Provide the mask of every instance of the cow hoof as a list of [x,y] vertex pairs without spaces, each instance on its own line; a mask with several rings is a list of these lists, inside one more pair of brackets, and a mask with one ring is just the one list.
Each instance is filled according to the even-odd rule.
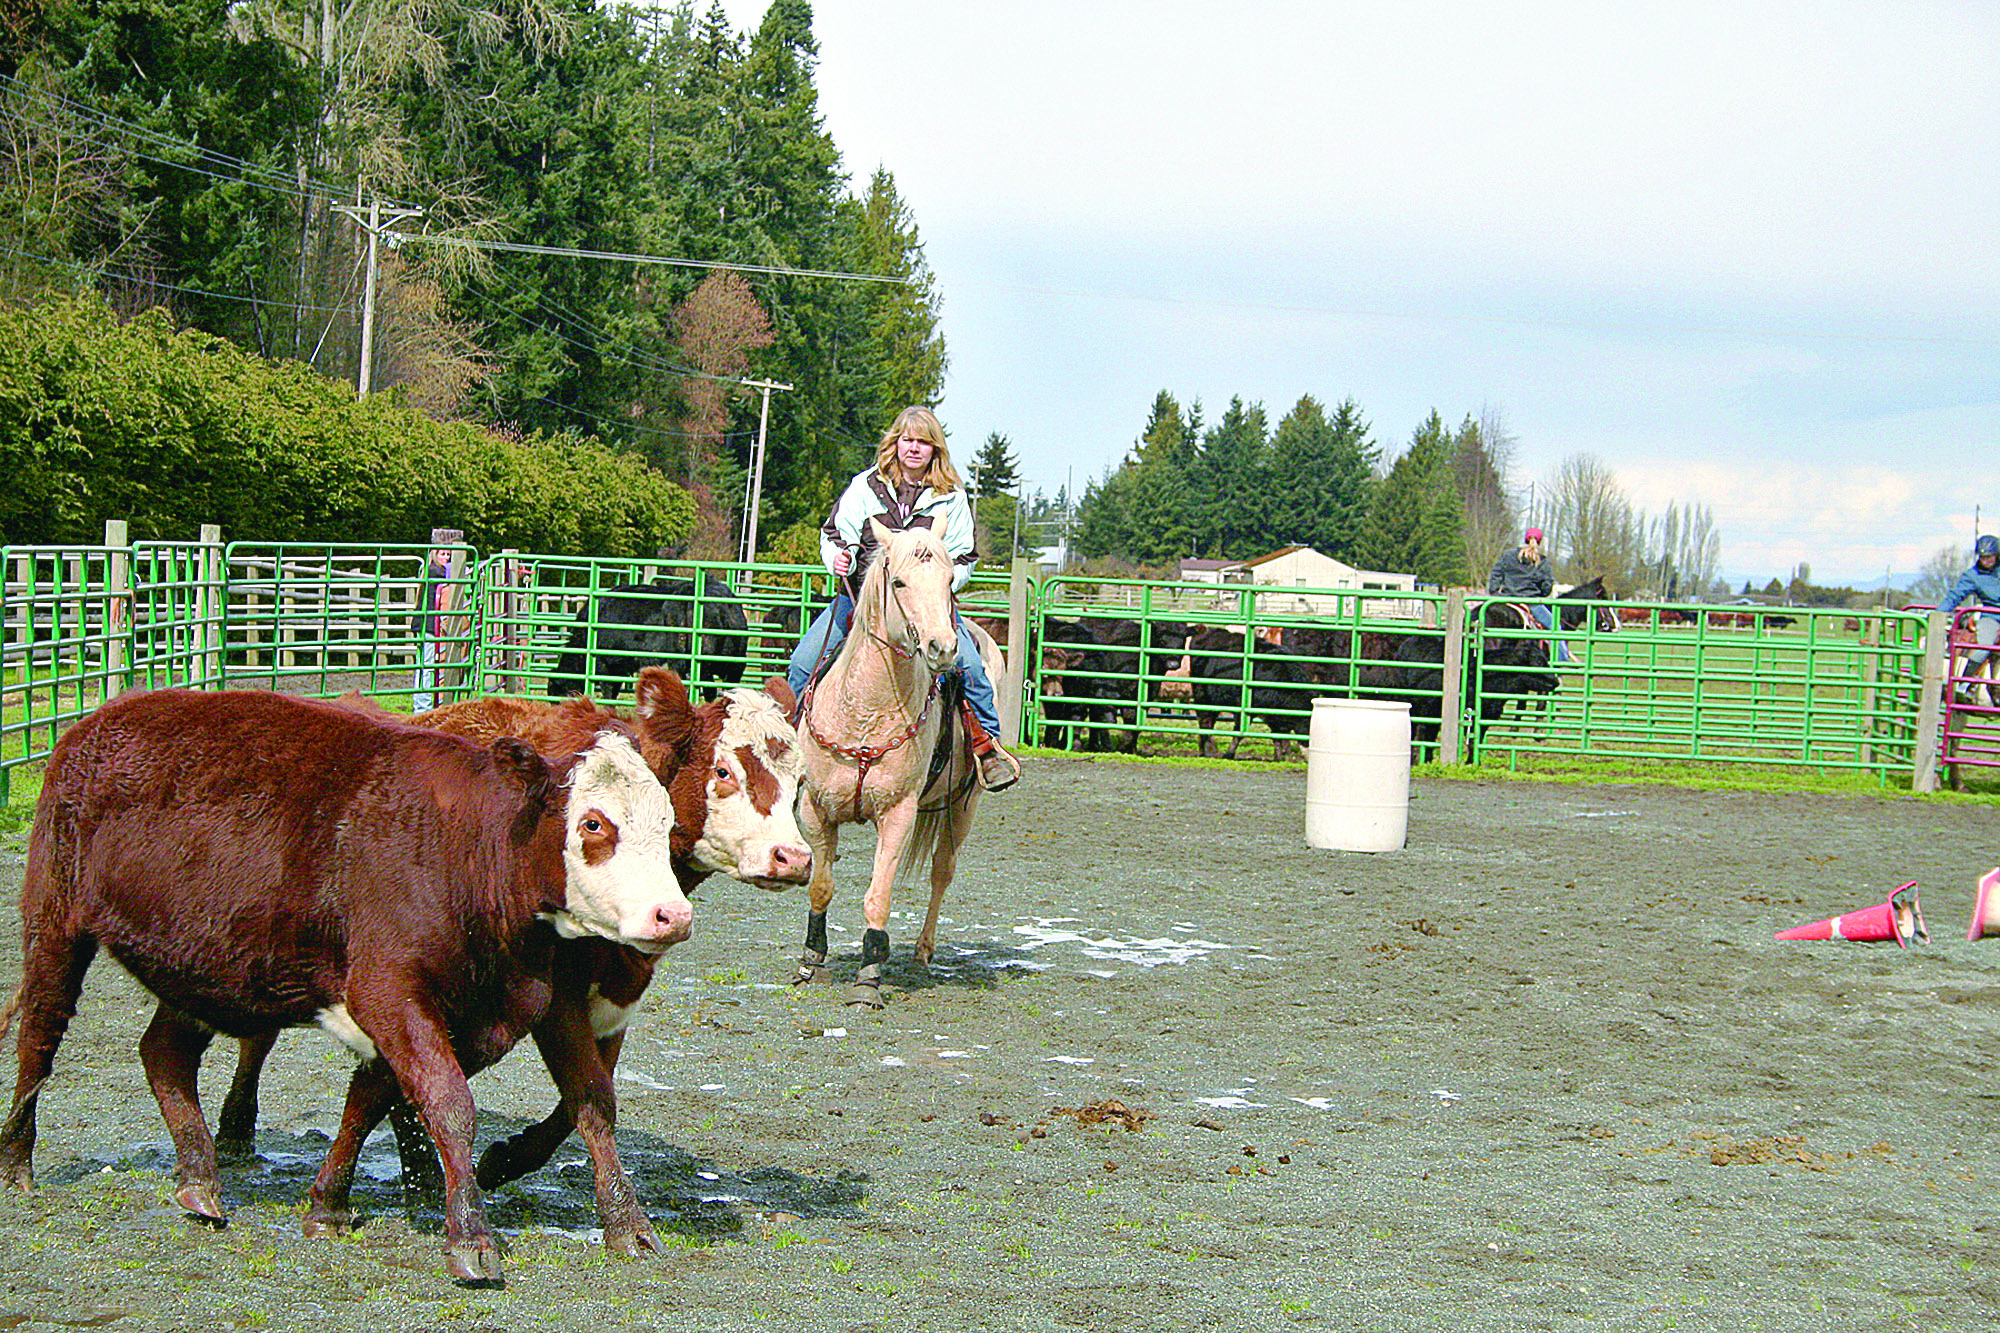
[[648,1223],[641,1221],[636,1227],[614,1231],[607,1228],[604,1241],[606,1248],[630,1258],[638,1258],[642,1253],[659,1254],[662,1248],[656,1234]]
[[446,1269],[455,1282],[461,1285],[479,1288],[504,1288],[505,1282],[499,1251],[490,1238],[482,1242],[446,1245]]
[[339,1237],[357,1229],[356,1219],[350,1210],[319,1210],[309,1212],[302,1222],[302,1232],[307,1237]]
[[849,987],[845,997],[845,1004],[851,1008],[874,1010],[881,1010],[884,1006],[879,982],[856,982]]
[[214,1186],[207,1183],[188,1183],[180,1186],[175,1192],[175,1200],[184,1211],[200,1221],[218,1228],[226,1226],[227,1219]]

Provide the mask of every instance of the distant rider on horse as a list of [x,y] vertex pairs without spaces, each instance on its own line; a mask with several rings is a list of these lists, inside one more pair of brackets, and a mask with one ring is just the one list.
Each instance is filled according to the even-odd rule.
[[[799,697],[826,662],[830,662],[847,635],[853,611],[852,591],[876,550],[867,529],[871,516],[897,532],[912,527],[930,528],[954,560],[953,591],[964,588],[976,561],[972,515],[959,477],[950,461],[941,425],[933,413],[920,405],[905,408],[879,442],[874,466],[852,477],[819,534],[823,563],[843,581],[833,603],[814,620],[791,655],[786,678]],[[967,729],[983,787],[996,791],[1011,785],[1020,777],[1020,765],[995,739],[1001,729],[993,685],[965,622],[959,619],[957,666],[964,678]]]
[[[2000,609],[2000,539],[1992,535],[1982,535],[1976,539],[1973,550],[1973,566],[1961,574],[1936,609],[1950,614],[1965,601]],[[1990,611],[1973,617],[1975,638],[1980,646],[1967,654],[1962,675],[1976,675],[1987,660],[2000,636],[2000,612]],[[1969,701],[1970,686],[1959,686],[1960,701]]]
[[[1522,600],[1539,624],[1546,630],[1554,630],[1554,615],[1545,600],[1553,596],[1553,573],[1543,551],[1544,534],[1542,528],[1530,526],[1525,531],[1520,548],[1506,552],[1498,559],[1489,575],[1487,593]],[[1553,660],[1566,664],[1573,661],[1566,644],[1558,641]]]

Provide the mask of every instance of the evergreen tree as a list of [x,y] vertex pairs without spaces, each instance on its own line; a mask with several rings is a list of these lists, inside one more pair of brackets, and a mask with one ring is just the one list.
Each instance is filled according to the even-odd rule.
[[1268,450],[1266,418],[1261,404],[1245,405],[1240,398],[1233,398],[1221,421],[1205,435],[1200,452],[1188,475],[1198,526],[1198,539],[1205,554],[1218,558],[1248,557],[1263,553],[1271,545],[1265,490],[1266,457]]
[[1377,451],[1368,438],[1368,426],[1352,399],[1342,401],[1330,422],[1317,401],[1309,395],[1303,396],[1273,434],[1267,486],[1270,494],[1270,532],[1277,542],[1307,545],[1323,554],[1351,563],[1358,563],[1374,481],[1373,470]]
[[1456,587],[1470,582],[1463,533],[1463,514],[1453,470],[1453,439],[1435,410],[1414,432],[1408,450],[1396,460],[1378,491],[1370,513],[1367,549],[1373,568],[1414,574],[1420,582]]
[[1014,491],[1019,483],[1018,465],[1006,435],[994,430],[971,460],[968,481],[972,493],[983,498],[996,496]]

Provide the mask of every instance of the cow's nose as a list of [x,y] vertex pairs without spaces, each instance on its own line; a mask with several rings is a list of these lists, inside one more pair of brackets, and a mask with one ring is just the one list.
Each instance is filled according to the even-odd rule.
[[691,934],[693,913],[691,904],[684,901],[677,903],[661,903],[655,908],[652,941],[663,946],[684,942]]
[[810,876],[812,865],[812,856],[809,849],[801,846],[791,846],[777,845],[772,852],[772,871],[775,878],[803,881]]

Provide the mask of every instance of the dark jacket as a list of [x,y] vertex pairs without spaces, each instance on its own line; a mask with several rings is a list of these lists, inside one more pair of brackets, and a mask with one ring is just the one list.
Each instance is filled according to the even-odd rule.
[[1553,573],[1546,557],[1533,564],[1523,560],[1519,547],[1508,551],[1495,564],[1489,576],[1486,590],[1491,594],[1513,597],[1550,597],[1553,592]]

